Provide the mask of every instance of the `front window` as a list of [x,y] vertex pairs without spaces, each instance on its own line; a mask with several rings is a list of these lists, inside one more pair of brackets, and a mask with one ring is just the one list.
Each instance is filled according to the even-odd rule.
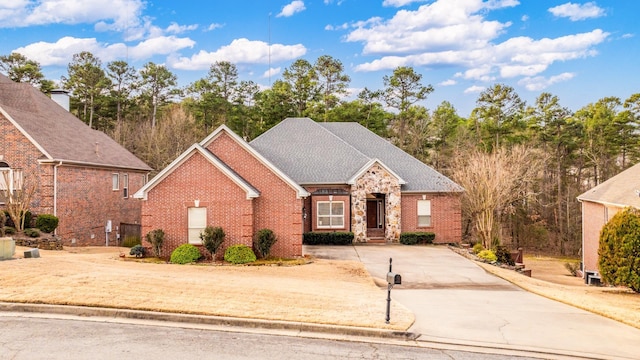
[[317,228],[344,228],[344,201],[317,201]]
[[21,169],[13,169],[9,167],[6,163],[0,161],[0,191],[4,191],[8,190],[12,192],[15,190],[21,190],[23,186],[23,173]]
[[418,200],[418,206],[417,210],[418,220],[418,227],[431,227],[431,204],[430,200]]
[[206,225],[207,210],[203,207],[192,207],[188,209],[188,242],[191,244],[195,244],[199,245],[203,243],[200,238],[200,233],[205,229]]

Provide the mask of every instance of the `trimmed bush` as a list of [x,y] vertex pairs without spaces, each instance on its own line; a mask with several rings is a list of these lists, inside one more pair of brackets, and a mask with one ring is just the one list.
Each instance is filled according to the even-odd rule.
[[201,258],[201,254],[197,247],[191,244],[183,244],[176,248],[172,253],[170,258],[170,262],[176,264],[185,264],[194,262]]
[[137,245],[141,245],[141,239],[139,236],[129,235],[131,236],[126,236],[123,241],[122,244],[123,247],[127,247],[131,248]]
[[509,250],[506,246],[502,245],[497,245],[494,250],[494,254],[496,255],[496,258],[499,263],[511,265],[511,266],[515,265],[515,263],[511,257],[510,251]]
[[40,233],[38,229],[32,228],[26,228],[28,229],[24,229],[23,232],[26,236],[30,237],[35,238],[40,236]]
[[472,249],[474,254],[476,254],[476,255],[483,250],[484,250],[484,247],[481,242],[479,242],[475,244]]
[[627,286],[636,292],[640,292],[640,210],[631,208],[628,208],[614,215],[607,224],[605,224],[601,231],[598,250],[599,258],[598,264],[601,277],[608,284],[616,286]]
[[146,250],[142,245],[138,244],[134,246],[133,246],[130,251],[130,255],[134,255],[137,258],[141,258],[145,257],[146,253]]
[[51,233],[58,227],[59,219],[55,216],[51,214],[42,214],[37,216],[35,226],[37,228],[43,232],[47,233]]
[[220,246],[223,244],[225,237],[225,233],[221,227],[217,227],[207,226],[199,236],[202,241],[203,245],[215,260],[215,254]]
[[354,236],[353,232],[308,232],[303,234],[303,244],[310,245],[349,245],[353,243]]
[[6,226],[4,228],[4,233],[7,235],[12,235],[16,233],[16,229],[14,227]]
[[479,258],[488,262],[493,262],[497,261],[497,258],[495,254],[492,250],[485,249],[485,250],[480,251],[477,255]]
[[242,264],[256,261],[257,259],[252,249],[245,245],[232,245],[225,250],[224,259],[226,261],[235,264]]
[[155,256],[160,258],[162,246],[164,239],[165,234],[164,234],[163,230],[159,229],[155,229],[146,234],[146,241],[150,243],[152,246],[153,251]]
[[272,230],[268,229],[261,229],[256,233],[254,237],[253,246],[257,253],[261,258],[265,258],[269,256],[272,245],[278,240]]
[[432,244],[435,238],[435,234],[431,232],[403,232],[400,236],[400,243],[405,245],[426,244]]

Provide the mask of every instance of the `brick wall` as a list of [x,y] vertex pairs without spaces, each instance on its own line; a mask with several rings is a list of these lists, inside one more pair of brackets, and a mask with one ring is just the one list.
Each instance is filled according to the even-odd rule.
[[[225,232],[225,242],[218,251],[222,254],[226,247],[236,244],[252,245],[253,223],[253,200],[245,198],[247,193],[200,154],[196,152],[177,169],[149,191],[147,200],[142,201],[142,235],[159,228],[165,232],[165,240],[162,251],[162,256],[169,257],[172,251],[177,247],[188,242],[188,207],[196,207],[195,200],[199,200],[198,206],[207,208],[207,225],[214,226],[221,226]],[[206,251],[202,246],[198,246],[204,255]]]
[[290,257],[290,256],[302,256],[302,233],[303,229],[302,218],[303,199],[297,199],[296,191],[251,154],[245,150],[232,138],[227,134],[222,132],[209,144],[208,149],[256,188],[260,191],[260,197],[254,199],[254,219],[253,226],[255,231],[265,228],[272,229],[278,238],[271,251],[272,256]]
[[[333,199],[336,201],[343,201],[345,204],[345,226],[341,229],[316,229],[317,217],[317,201],[329,201],[328,195],[313,195],[304,200],[304,206],[308,217],[304,221],[304,232],[314,231],[323,232],[342,231],[351,232],[351,195],[334,195]],[[310,194],[321,189],[334,189],[349,192],[351,188],[350,185],[343,185],[319,186],[306,186],[305,188]]]
[[[118,232],[120,223],[140,223],[141,215],[141,203],[130,196],[141,188],[144,182],[145,173],[126,170],[81,167],[77,166],[62,165],[57,168],[57,215],[60,220],[59,226],[56,232],[62,238],[65,245],[71,245],[75,240],[75,244],[81,246],[91,245],[98,246],[106,244],[105,226],[108,220],[112,220],[112,231],[109,235],[109,245],[114,246],[117,242],[116,236]],[[122,178],[124,174],[128,174],[128,197],[124,198]],[[119,190],[113,190],[112,181],[112,174],[119,174],[120,180]]]
[[428,193],[424,195],[426,200],[431,200],[431,227],[418,227],[417,210],[417,204],[418,200],[423,200],[423,194],[402,194],[402,222],[401,226],[402,232],[408,232],[421,231],[432,232],[436,234],[435,243],[459,243],[461,240],[461,212],[460,199],[459,195],[451,194],[438,194]]
[[[141,204],[133,199],[124,199],[121,191],[112,191],[112,173],[129,173],[129,193],[132,194],[143,185],[143,177],[145,173],[119,170],[68,166],[64,165],[57,167],[57,215],[59,219],[59,226],[56,231],[65,245],[71,245],[74,238],[77,245],[104,245],[106,240],[104,229],[107,220],[112,220],[113,230],[111,237],[112,244],[115,244],[116,227],[120,222],[139,223]],[[37,187],[29,209],[34,214],[54,213],[54,175],[56,171],[53,164],[37,163],[43,154],[4,117],[0,114],[0,133],[3,134],[0,144],[0,155],[11,167],[23,169],[26,182],[35,182]]]

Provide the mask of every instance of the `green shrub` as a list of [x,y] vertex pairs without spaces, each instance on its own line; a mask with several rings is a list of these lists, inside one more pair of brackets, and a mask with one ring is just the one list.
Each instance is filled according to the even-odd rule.
[[224,259],[226,261],[235,264],[242,264],[256,261],[257,259],[252,249],[245,245],[232,245],[225,250]]
[[497,245],[494,250],[494,254],[496,255],[497,261],[503,264],[507,264],[512,266],[516,264],[515,263],[511,257],[510,251],[509,250],[506,246],[502,245]]
[[16,229],[14,227],[6,226],[4,228],[4,233],[7,235],[12,235],[16,233]]
[[59,219],[55,216],[51,214],[42,214],[37,216],[35,224],[35,227],[46,233],[51,233],[58,227]]
[[225,237],[225,233],[221,227],[217,227],[207,226],[200,235],[203,245],[212,256],[215,260],[215,254],[220,246],[223,244]]
[[493,262],[497,261],[497,258],[495,254],[492,250],[485,249],[485,250],[480,251],[477,255],[479,258],[488,262]]
[[40,236],[40,233],[38,229],[32,228],[26,228],[28,229],[24,229],[23,232],[25,235],[30,237],[35,238]]
[[[24,228],[32,228],[32,213],[29,211],[25,211],[27,212],[22,212],[21,214],[24,218]],[[6,219],[6,225],[11,227],[18,228],[11,218],[10,217],[8,211],[5,210],[4,212]]]
[[424,244],[432,244],[435,238],[435,234],[431,232],[403,232],[400,236],[400,243],[407,245]]
[[140,244],[136,244],[138,245],[133,246],[130,251],[130,255],[134,255],[137,258],[141,258],[145,257],[146,253],[146,249]]
[[353,243],[354,235],[352,232],[308,232],[303,234],[303,244],[310,245],[349,245]]
[[134,235],[125,236],[125,237],[122,243],[123,248],[124,247],[128,247],[131,248],[137,245],[141,245],[141,238],[138,236]]
[[146,241],[150,243],[152,245],[152,249],[154,253],[154,256],[159,257],[161,256],[161,252],[162,246],[164,239],[165,234],[164,234],[163,230],[159,229],[155,229],[146,234]]
[[483,250],[484,250],[484,247],[481,242],[479,242],[475,244],[472,249],[474,254],[476,254],[476,255]]
[[271,229],[261,229],[255,234],[253,243],[254,249],[256,249],[257,254],[262,258],[268,257],[270,253],[270,249],[277,240],[277,238]]
[[637,292],[640,292],[640,210],[636,209],[628,208],[614,215],[602,229],[600,235],[598,254],[599,254],[599,271],[602,278],[607,284],[618,286],[626,286]]
[[191,244],[183,244],[176,248],[172,253],[170,258],[170,262],[176,264],[185,264],[194,262],[201,258],[201,254],[197,247]]

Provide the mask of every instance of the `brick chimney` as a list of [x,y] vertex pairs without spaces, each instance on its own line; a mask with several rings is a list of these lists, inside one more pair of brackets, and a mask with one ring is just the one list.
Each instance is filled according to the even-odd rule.
[[69,111],[69,91],[62,89],[54,89],[50,91],[51,99],[66,110],[67,111]]

